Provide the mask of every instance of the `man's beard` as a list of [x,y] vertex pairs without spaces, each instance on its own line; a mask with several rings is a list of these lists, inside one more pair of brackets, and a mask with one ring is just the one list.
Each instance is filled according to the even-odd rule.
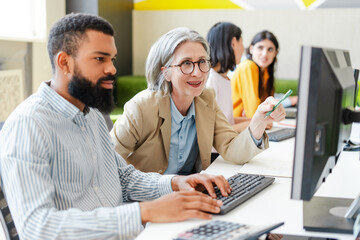
[[113,89],[106,89],[101,86],[101,82],[107,80],[111,80],[115,81],[115,75],[109,75],[103,78],[100,78],[95,85],[89,80],[84,77],[80,74],[75,71],[74,75],[69,83],[68,88],[69,94],[73,97],[79,100],[87,106],[89,107],[96,108],[102,113],[109,114],[113,110],[115,106],[113,94]]

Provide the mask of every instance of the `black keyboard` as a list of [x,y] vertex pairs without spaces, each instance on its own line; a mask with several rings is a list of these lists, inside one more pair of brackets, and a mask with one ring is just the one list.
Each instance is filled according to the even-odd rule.
[[289,108],[285,108],[286,118],[287,119],[296,119],[297,115],[297,108],[295,107],[287,107]]
[[267,177],[261,175],[243,174],[239,173],[227,179],[232,189],[232,191],[228,197],[224,197],[221,193],[217,186],[215,186],[215,191],[218,200],[222,200],[223,204],[220,208],[220,215],[225,214],[247,200],[274,182],[275,178]]
[[198,239],[215,240],[223,239],[229,240],[256,239],[262,235],[269,232],[274,229],[284,224],[283,222],[266,226],[256,227],[251,227],[247,225],[243,224],[217,220],[214,220],[207,223],[182,233],[178,235],[178,237],[173,240],[200,240]]
[[267,133],[269,137],[269,141],[273,141],[276,142],[284,140],[295,136],[296,129],[292,128],[283,128],[278,130],[277,130]]

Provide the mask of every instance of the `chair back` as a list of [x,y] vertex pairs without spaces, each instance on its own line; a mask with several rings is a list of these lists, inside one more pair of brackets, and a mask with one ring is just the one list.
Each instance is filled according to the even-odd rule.
[[3,192],[0,186],[0,223],[3,228],[6,239],[7,240],[19,240],[19,237],[17,232],[8,206]]

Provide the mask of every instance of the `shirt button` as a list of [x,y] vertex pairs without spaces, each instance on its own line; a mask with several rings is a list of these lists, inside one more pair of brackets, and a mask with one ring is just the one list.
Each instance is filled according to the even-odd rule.
[[81,130],[84,132],[85,131],[85,127],[81,127]]
[[96,155],[94,153],[92,156],[93,160],[96,160]]
[[180,154],[179,158],[182,159],[182,156]]

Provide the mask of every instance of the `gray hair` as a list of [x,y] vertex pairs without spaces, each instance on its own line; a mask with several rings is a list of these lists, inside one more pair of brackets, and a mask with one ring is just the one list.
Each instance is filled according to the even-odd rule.
[[161,71],[161,67],[166,67],[170,66],[173,59],[173,55],[178,46],[183,43],[187,41],[198,42],[202,44],[207,53],[208,59],[210,54],[210,49],[207,41],[197,32],[184,27],[179,27],[181,28],[176,28],[161,36],[152,46],[148,55],[146,62],[146,74],[148,89],[156,92],[160,92],[165,95],[170,94],[171,90],[171,83],[166,81],[165,78],[164,72]]

